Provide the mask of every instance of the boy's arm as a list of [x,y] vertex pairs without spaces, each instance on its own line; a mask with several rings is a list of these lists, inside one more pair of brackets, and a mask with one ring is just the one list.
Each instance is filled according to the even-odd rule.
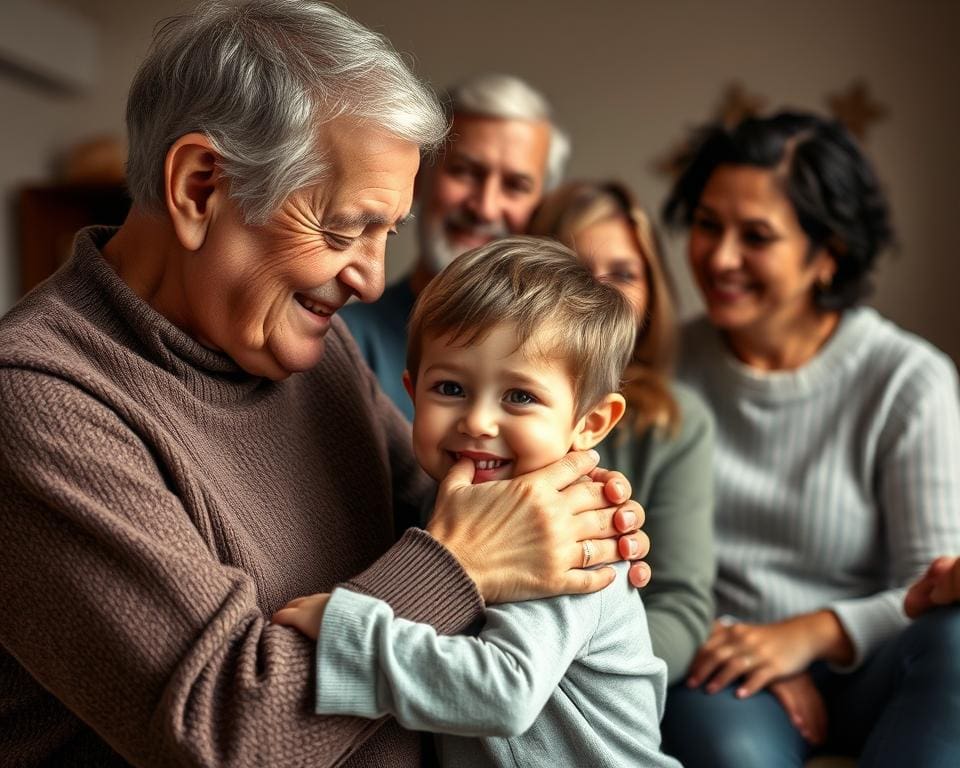
[[326,606],[317,647],[317,714],[351,714],[373,719],[391,713],[405,728],[471,736],[515,736],[529,729],[566,671],[596,630],[600,614],[602,593],[505,604],[487,609],[485,627],[479,636],[439,636],[433,627],[395,618],[390,607],[382,601],[344,589],[336,589]]

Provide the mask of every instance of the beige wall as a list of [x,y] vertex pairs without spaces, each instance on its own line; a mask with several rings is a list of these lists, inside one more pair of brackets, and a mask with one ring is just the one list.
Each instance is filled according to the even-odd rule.
[[[708,117],[725,85],[737,79],[772,106],[788,105],[823,110],[826,96],[863,77],[890,114],[870,132],[867,147],[889,192],[899,232],[900,252],[881,263],[874,305],[901,324],[924,335],[960,361],[960,334],[951,312],[960,275],[960,198],[954,188],[960,169],[956,133],[960,123],[960,99],[956,97],[957,31],[960,27],[960,4],[951,0],[829,0],[628,1],[624,0],[486,0],[472,3],[419,0],[344,0],[340,5],[363,22],[387,34],[399,48],[413,53],[420,71],[439,87],[473,72],[489,69],[518,73],[546,91],[574,140],[572,176],[619,176],[635,187],[645,204],[660,206],[667,182],[652,171],[652,164],[682,136],[685,129]],[[121,129],[125,90],[157,19],[191,4],[190,0],[50,0],[95,22],[101,37],[101,66],[97,88],[77,96],[50,95],[0,72],[0,183],[8,197],[15,184],[42,178],[52,155],[74,140]],[[0,267],[0,309],[13,298],[9,218],[0,216]],[[682,242],[671,240],[671,260],[687,314],[698,308],[682,259]],[[411,259],[412,232],[401,236],[388,257],[388,274],[399,275]]]

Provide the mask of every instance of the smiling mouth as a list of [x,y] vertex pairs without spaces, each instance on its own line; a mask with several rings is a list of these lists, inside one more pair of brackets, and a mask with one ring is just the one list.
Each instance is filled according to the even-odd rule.
[[512,463],[511,460],[498,458],[478,458],[467,453],[463,453],[448,451],[448,453],[455,462],[464,457],[470,458],[474,462],[476,470],[493,470]]
[[331,317],[333,312],[329,307],[313,300],[303,294],[298,293],[293,296],[300,305],[315,315],[322,317]]

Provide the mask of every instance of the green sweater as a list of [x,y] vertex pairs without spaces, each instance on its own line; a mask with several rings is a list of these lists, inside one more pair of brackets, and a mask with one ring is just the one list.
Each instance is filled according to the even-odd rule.
[[655,654],[666,661],[671,685],[683,678],[696,650],[706,638],[714,612],[712,589],[715,573],[712,520],[713,504],[713,459],[714,425],[710,412],[697,395],[681,384],[673,384],[673,393],[683,415],[679,433],[672,438],[653,428],[639,435],[629,432],[629,426],[620,427],[598,447],[601,457],[600,465],[623,473],[632,483],[633,497],[643,505],[646,515],[644,530],[651,539],[651,551],[646,560],[654,571],[652,580],[642,593]]

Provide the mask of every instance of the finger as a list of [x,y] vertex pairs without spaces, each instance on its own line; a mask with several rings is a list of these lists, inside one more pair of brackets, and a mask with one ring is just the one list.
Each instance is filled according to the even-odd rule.
[[467,457],[463,457],[455,462],[439,485],[439,493],[452,491],[461,488],[472,485],[475,472],[475,465],[473,461]]
[[[600,483],[578,483],[579,478],[585,475],[589,475],[596,466],[600,455],[593,449],[586,451],[571,451],[557,461],[545,467],[529,474],[544,480],[552,487],[557,490],[567,489],[571,484],[575,488],[594,486],[602,488]],[[599,503],[592,506],[596,507],[607,506]]]
[[645,511],[641,505],[633,500],[628,500],[618,508],[614,515],[613,523],[615,528],[621,533],[631,533],[639,529],[644,525],[645,519]]
[[[573,518],[573,531],[578,540],[591,539],[604,539],[614,537],[618,533],[614,525],[614,518],[616,510],[610,507],[604,507],[576,512]],[[594,493],[599,493],[599,487],[593,484],[593,491],[588,498],[595,498]],[[567,499],[571,498],[570,489],[564,492]],[[575,500],[572,504],[579,504]]]
[[304,612],[300,609],[288,607],[284,607],[275,612],[271,617],[270,621],[275,624],[293,627],[299,629],[303,618]]
[[630,499],[631,489],[630,484],[624,476],[619,473],[615,473],[615,476],[608,478],[603,485],[605,497],[611,504],[620,504],[625,502]]
[[595,592],[604,588],[614,581],[617,572],[612,568],[600,568],[592,570],[575,569],[568,571],[560,589],[556,590],[562,594],[582,594]]
[[811,718],[808,701],[792,686],[785,686],[778,697],[793,725],[807,742],[814,743],[815,734],[811,722]]
[[[711,678],[707,686],[707,691],[713,693],[724,689],[736,680],[743,677],[755,669],[755,660],[748,655],[734,654],[720,666]],[[740,688],[736,694],[740,695]]]
[[773,670],[769,665],[761,664],[746,674],[744,680],[737,690],[736,694],[738,698],[748,698],[769,685],[773,682],[776,676]]
[[606,530],[606,535],[613,535],[616,531],[613,519],[617,507],[609,504],[604,495],[603,487],[600,483],[588,482],[571,484],[562,490],[561,494],[567,507],[575,516],[587,515],[595,519],[587,521],[587,524],[592,525],[602,524]]
[[770,687],[771,692],[777,698],[791,722],[799,731],[804,719],[800,706],[799,699],[796,695],[794,687],[788,684],[777,684]]
[[931,567],[932,571],[936,568],[933,574],[933,585],[930,595],[931,601],[937,605],[944,605],[952,603],[960,599],[960,563],[957,558],[941,557]]
[[932,607],[933,603],[932,596],[933,584],[925,578],[911,586],[906,595],[904,601],[904,610],[907,616],[911,618],[917,618],[927,610]]
[[629,536],[621,536],[618,540],[618,551],[621,558],[625,560],[635,560],[646,557],[649,553],[650,547],[650,538],[644,533],[641,531]]
[[733,654],[733,649],[729,646],[721,646],[709,649],[707,645],[710,641],[709,639],[700,650],[692,663],[688,677],[688,686],[697,687],[711,678],[714,674]]
[[642,561],[631,564],[628,574],[628,577],[631,584],[636,588],[643,588],[650,582],[652,575],[650,566],[646,563]]
[[[590,566],[607,565],[620,561],[616,539],[592,539],[588,538],[578,542],[571,547],[571,568],[576,569],[586,568]],[[589,546],[590,555],[588,560],[586,546]]]
[[621,472],[598,467],[589,473],[589,477],[605,487],[605,496],[608,502],[614,505],[622,503],[628,500],[632,493],[632,488],[628,479]]
[[926,572],[925,577],[929,577],[934,578],[939,577],[946,573],[950,570],[957,558],[946,556],[939,556],[931,563]]

